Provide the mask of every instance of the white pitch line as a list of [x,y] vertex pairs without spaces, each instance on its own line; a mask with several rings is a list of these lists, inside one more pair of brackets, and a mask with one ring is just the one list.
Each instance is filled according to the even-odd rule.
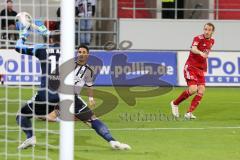
[[[200,104],[218,104],[222,105],[223,104],[240,104],[240,101],[233,102],[231,101],[232,102],[228,101],[230,102],[226,101],[224,102],[203,102]],[[15,104],[19,104],[20,100],[15,100],[17,101],[12,100],[14,101],[8,101],[8,103]],[[158,102],[160,103],[156,102],[151,104],[155,104],[162,105],[163,103]],[[6,103],[2,101],[5,101],[0,99],[0,104],[4,104]],[[29,100],[21,100],[21,102],[25,103],[26,102]],[[185,103],[188,104],[190,104],[190,102]]]
[[[108,129],[111,131],[151,131],[168,130],[205,130],[222,129],[240,129],[240,126],[225,127],[221,127],[221,126],[219,127],[205,127],[189,128],[183,128],[185,127],[181,128],[118,128]],[[90,131],[94,129],[75,129],[75,132],[84,131]],[[20,130],[8,129],[8,132],[15,132]],[[47,130],[50,132],[56,132],[57,134],[58,130]],[[0,132],[5,132],[5,130],[0,130]]]
[[[210,129],[208,130],[213,129],[240,129],[240,126],[235,126],[237,127],[210,127],[200,128],[202,127],[196,128],[120,128],[110,129],[108,130],[115,131],[148,131],[163,130],[206,130]],[[80,131],[83,130],[81,131],[87,130],[85,131],[91,130],[93,129],[79,129]]]

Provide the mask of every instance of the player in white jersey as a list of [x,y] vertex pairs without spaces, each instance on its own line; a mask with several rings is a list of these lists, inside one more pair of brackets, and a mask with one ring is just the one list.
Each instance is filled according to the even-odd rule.
[[[74,78],[75,86],[74,84],[75,92],[75,108],[71,110],[73,111],[76,119],[76,120],[80,120],[87,124],[96,131],[96,133],[108,142],[113,149],[126,150],[132,149],[129,145],[122,143],[113,138],[107,127],[102,121],[97,118],[87,104],[79,95],[82,88],[86,85],[88,88],[89,105],[95,105],[95,102],[93,96],[93,71],[86,63],[88,59],[89,55],[89,51],[88,47],[84,45],[80,45],[78,48],[78,56],[74,73],[75,73],[75,80]],[[60,113],[56,110],[50,114],[46,117],[47,120],[52,121],[61,121],[58,117]]]
[[[77,16],[81,18],[89,18],[87,19],[81,19],[80,22],[80,30],[83,31],[91,31],[92,27],[92,22],[91,18],[95,15],[95,12],[96,0],[76,0],[76,8]],[[80,43],[83,44],[89,45],[91,41],[91,34],[89,33],[81,33],[80,36]]]
[[76,0],[76,6],[78,9],[78,16],[81,17],[90,17],[94,16],[95,10],[96,0]]

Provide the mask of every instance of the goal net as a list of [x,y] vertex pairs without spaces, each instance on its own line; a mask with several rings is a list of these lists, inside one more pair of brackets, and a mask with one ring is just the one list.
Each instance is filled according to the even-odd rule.
[[[18,125],[16,121],[16,116],[21,110],[24,104],[28,104],[35,95],[39,89],[41,72],[41,65],[39,61],[35,56],[20,54],[15,49],[16,42],[19,37],[19,32],[16,28],[15,21],[15,14],[21,12],[28,12],[34,20],[42,21],[49,30],[60,30],[60,17],[58,17],[59,9],[62,3],[62,9],[66,9],[66,7],[74,6],[74,0],[12,0],[0,0],[0,10],[2,11],[0,17],[0,24],[1,28],[0,33],[0,73],[1,77],[0,92],[0,160],[9,159],[13,160],[40,159],[51,159],[53,160],[66,158],[66,154],[71,159],[72,150],[71,146],[73,142],[66,141],[66,136],[72,136],[73,123],[61,122],[61,124],[44,121],[34,114],[33,113],[31,118],[33,133],[36,137],[36,146],[23,150],[19,150],[18,146],[22,144],[26,139],[26,135]],[[30,45],[46,43],[46,38],[33,32],[32,31],[27,39],[26,44]],[[67,42],[63,53],[66,52],[66,47],[74,56],[74,43],[73,30],[69,30],[70,37],[65,35],[61,31],[61,36],[65,37],[65,43],[67,39],[73,45],[69,46]],[[11,16],[7,15],[7,12],[4,12],[4,9],[11,10]],[[66,133],[60,141],[61,133]],[[70,20],[73,20],[74,16],[70,15]],[[67,153],[59,153],[65,150]],[[62,14],[66,14],[65,10]],[[62,145],[66,142],[66,146]],[[66,24],[62,25],[66,27]],[[68,147],[67,149],[63,147]]]

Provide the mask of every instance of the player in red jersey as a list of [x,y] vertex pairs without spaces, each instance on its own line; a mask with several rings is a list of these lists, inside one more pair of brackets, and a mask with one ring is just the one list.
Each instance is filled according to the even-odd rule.
[[178,105],[189,97],[193,95],[195,95],[193,99],[187,112],[184,117],[187,119],[193,119],[197,118],[192,113],[197,107],[199,104],[203,96],[205,89],[205,74],[207,70],[207,59],[210,51],[214,43],[214,39],[212,37],[213,32],[214,34],[215,26],[211,23],[206,23],[203,28],[204,33],[195,37],[194,38],[188,59],[184,67],[184,76],[188,86],[188,89],[181,93],[179,97],[171,102],[171,105],[172,113],[175,117],[179,117]]

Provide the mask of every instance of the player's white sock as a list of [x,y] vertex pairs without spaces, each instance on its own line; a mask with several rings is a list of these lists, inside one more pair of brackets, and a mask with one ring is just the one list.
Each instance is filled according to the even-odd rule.
[[33,136],[32,137],[27,139],[19,146],[18,147],[19,150],[25,149],[32,146],[35,146],[36,142],[36,138],[37,137]]
[[173,116],[177,118],[179,118],[179,112],[178,107],[176,104],[175,106],[172,100],[171,103],[170,103]]
[[127,144],[121,143],[117,141],[110,141],[110,143],[109,141],[110,145],[113,149],[120,150],[129,150],[132,148]]
[[186,113],[184,117],[187,119],[196,119],[196,116],[193,115],[192,112],[187,112],[189,113]]

